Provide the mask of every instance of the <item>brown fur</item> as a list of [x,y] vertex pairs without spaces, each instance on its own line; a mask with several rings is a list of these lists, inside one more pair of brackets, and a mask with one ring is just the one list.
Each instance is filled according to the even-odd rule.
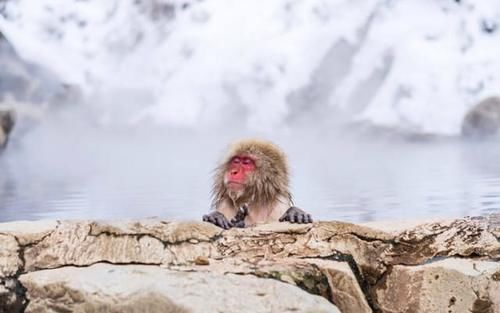
[[[228,150],[226,156],[215,171],[212,193],[212,207],[222,213],[228,218],[232,218],[243,204],[247,204],[250,210],[250,215],[247,221],[251,223],[277,220],[293,203],[291,194],[289,191],[289,171],[287,159],[285,153],[276,145],[268,141],[253,139],[245,139],[237,142],[231,145]],[[232,158],[237,155],[248,155],[254,159],[256,166],[256,171],[250,176],[246,189],[240,194],[230,194],[227,189],[224,183],[224,177],[228,169]]]

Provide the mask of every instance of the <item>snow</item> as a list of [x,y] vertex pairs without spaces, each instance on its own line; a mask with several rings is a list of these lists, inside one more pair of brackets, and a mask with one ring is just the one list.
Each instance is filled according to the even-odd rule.
[[[79,86],[89,99],[100,99],[106,94],[114,100],[100,102],[91,109],[109,112],[108,123],[119,117],[111,112],[129,110],[128,114],[121,114],[130,122],[151,121],[164,124],[194,127],[208,123],[218,124],[228,117],[224,112],[232,112],[251,129],[271,128],[284,124],[290,115],[299,114],[290,104],[290,95],[320,81],[324,82],[326,99],[313,100],[305,105],[322,109],[334,108],[347,113],[349,120],[364,120],[380,125],[436,134],[457,134],[465,111],[480,100],[497,92],[500,81],[500,30],[487,33],[483,25],[499,28],[500,23],[500,3],[496,0],[430,1],[284,0],[233,1],[229,0],[179,1],[155,0],[143,1],[138,4],[132,0],[90,0],[86,1],[54,0],[8,0],[0,16],[0,29],[24,59],[44,66],[68,83]],[[318,76],[325,63],[336,76],[343,66],[347,65],[338,82],[332,77]],[[338,58],[339,43],[347,44],[350,52]],[[129,106],[124,104],[129,96],[138,104]],[[125,89],[128,96],[119,97]],[[317,116],[326,120],[329,116]]]

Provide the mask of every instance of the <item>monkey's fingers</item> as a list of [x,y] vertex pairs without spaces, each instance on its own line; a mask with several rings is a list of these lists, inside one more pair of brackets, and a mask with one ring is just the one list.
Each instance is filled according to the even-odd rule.
[[229,229],[229,226],[227,220],[224,215],[218,212],[213,212],[215,213],[208,214],[203,216],[203,221],[211,223],[215,225],[224,229]]
[[210,222],[210,221],[209,218],[210,220],[210,215],[203,215],[202,220],[206,222]]
[[231,222],[233,226],[234,227],[241,228],[245,228],[245,224],[244,220],[234,221],[233,219]]
[[228,229],[232,227],[231,222],[230,224],[228,220],[226,219],[228,218],[223,217],[220,219],[220,223],[223,225],[221,227],[225,229]]
[[204,221],[217,225],[217,222],[214,216],[212,215],[205,215],[204,217]]
[[312,218],[310,214],[308,214],[304,211],[296,207],[290,207],[285,213],[279,220],[280,222],[287,221],[293,223],[312,223]]
[[305,213],[303,214],[298,214],[298,223],[305,224],[306,222],[307,217]]
[[229,224],[227,220],[224,216],[220,216],[220,215],[215,218],[217,223],[216,225],[224,229],[230,229]]
[[305,223],[313,223],[313,220],[311,215],[309,214],[306,215],[306,219]]
[[312,219],[311,215],[304,212],[301,212],[294,216],[294,221],[297,223],[305,224],[314,222],[312,220]]
[[287,211],[279,220],[281,222],[286,222],[284,221],[293,222],[293,212],[291,212]]
[[311,223],[312,223],[312,219],[311,215],[304,212],[305,213],[301,215],[301,220],[300,222],[304,224]]

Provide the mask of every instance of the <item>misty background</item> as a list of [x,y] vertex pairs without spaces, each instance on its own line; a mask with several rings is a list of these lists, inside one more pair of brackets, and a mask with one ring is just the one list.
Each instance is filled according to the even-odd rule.
[[0,221],[48,218],[98,218],[159,217],[173,219],[198,219],[209,210],[212,171],[228,143],[243,137],[261,137],[275,141],[288,153],[292,172],[291,183],[296,205],[310,212],[317,219],[362,221],[478,215],[500,212],[500,148],[497,141],[463,142],[459,137],[461,121],[467,110],[486,97],[496,95],[500,81],[499,39],[500,5],[496,0],[460,1],[263,0],[248,2],[225,0],[168,1],[164,0],[39,0],[0,0],[0,106],[17,110],[17,124],[7,149],[0,155]]

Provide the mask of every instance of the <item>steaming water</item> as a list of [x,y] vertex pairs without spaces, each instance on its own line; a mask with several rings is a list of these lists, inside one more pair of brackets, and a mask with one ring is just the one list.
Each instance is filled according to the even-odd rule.
[[[11,145],[0,161],[0,169],[3,174],[0,180],[0,221],[48,218],[99,218],[158,217],[182,220],[197,220],[209,210],[211,173],[228,140],[248,134],[226,135],[160,128],[91,128],[73,123],[47,126],[27,134],[18,144]],[[394,141],[379,139],[363,139],[334,132],[311,133],[295,130],[266,136],[280,144],[289,154],[292,167],[292,188],[296,204],[312,213],[316,219],[356,221],[416,219],[488,214],[500,211],[500,147],[490,142],[468,143],[453,139],[424,142]],[[64,134],[58,132],[62,128],[66,130]]]
[[[22,82],[34,78],[27,90],[49,89],[51,76],[74,87],[81,99],[44,103],[25,104],[8,149],[0,156],[0,221],[47,218],[108,218],[156,216],[179,219],[197,219],[209,209],[210,174],[229,140],[256,135],[274,140],[289,153],[292,170],[292,189],[297,205],[311,212],[316,218],[358,221],[474,215],[500,212],[500,150],[498,142],[466,143],[456,139],[465,111],[484,97],[497,93],[500,82],[500,3],[496,0],[429,1],[293,0],[239,1],[226,0],[184,1],[143,0],[76,1],[66,0],[0,0],[0,29],[21,59],[51,74],[38,77],[34,71],[25,71]],[[361,121],[401,130],[451,136],[447,139],[417,142],[358,136],[339,130],[338,123]]]

